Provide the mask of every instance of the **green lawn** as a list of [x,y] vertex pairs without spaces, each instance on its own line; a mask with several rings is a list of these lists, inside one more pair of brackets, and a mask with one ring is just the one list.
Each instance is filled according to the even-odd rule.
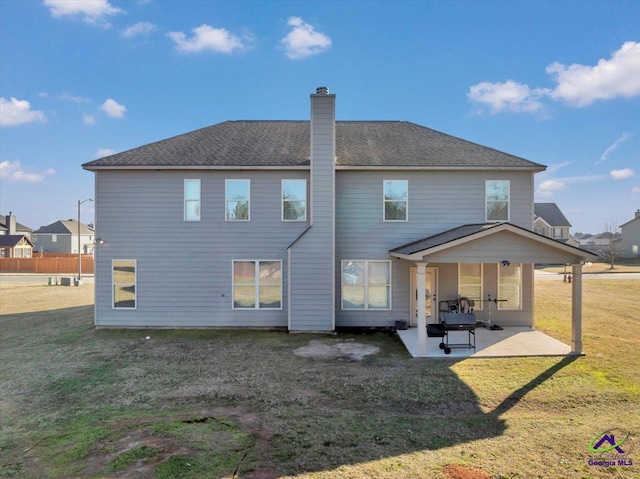
[[[455,361],[451,359],[412,360],[398,339],[386,333],[329,336],[257,331],[94,330],[91,286],[71,288],[0,283],[0,477],[33,478],[233,478],[305,477],[340,478],[635,478],[640,477],[640,323],[637,305],[640,281],[584,279],[584,358],[522,358]],[[560,281],[536,282],[536,327],[565,342],[570,340],[571,286]],[[623,446],[635,465],[628,467],[589,466],[589,444],[597,435],[614,428],[618,441],[625,430],[632,436]],[[332,344],[355,341],[378,346],[381,351],[359,362],[344,358],[301,358],[292,352],[313,339]]]

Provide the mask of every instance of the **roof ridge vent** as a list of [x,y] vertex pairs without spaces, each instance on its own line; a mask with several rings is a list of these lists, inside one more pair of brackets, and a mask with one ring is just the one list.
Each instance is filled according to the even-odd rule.
[[329,88],[325,86],[319,86],[321,87],[317,87],[316,92],[317,95],[328,95],[329,93]]

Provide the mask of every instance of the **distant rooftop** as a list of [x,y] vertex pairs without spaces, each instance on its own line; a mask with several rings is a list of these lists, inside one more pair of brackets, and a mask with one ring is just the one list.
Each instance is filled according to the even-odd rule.
[[552,227],[568,226],[572,226],[556,204],[557,203],[534,203],[534,215],[541,218]]
[[[35,231],[34,234],[78,234],[78,221],[71,219],[67,220],[60,220],[45,226],[41,227]],[[84,224],[80,222],[80,235],[91,235],[95,234],[94,230],[88,227]]]

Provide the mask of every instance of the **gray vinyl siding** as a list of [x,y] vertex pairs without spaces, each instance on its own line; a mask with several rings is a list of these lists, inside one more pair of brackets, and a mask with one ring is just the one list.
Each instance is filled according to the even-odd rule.
[[[389,250],[410,242],[430,236],[464,224],[485,223],[485,180],[510,180],[510,222],[528,229],[532,229],[533,213],[533,173],[512,171],[349,171],[339,170],[336,176],[336,326],[392,326],[395,320],[408,318],[410,313],[410,269],[415,263],[398,259],[392,259],[392,311],[347,311],[341,309],[341,260],[386,260],[390,258]],[[383,222],[383,183],[384,179],[405,179],[409,181],[408,222]],[[439,269],[440,295],[457,294],[457,264],[446,265],[442,264]],[[519,324],[529,323],[531,318],[521,321],[523,314],[515,312],[512,317],[518,317]],[[532,288],[530,282],[524,284],[525,291]],[[479,259],[469,258],[469,262],[483,262]],[[487,267],[485,273],[485,280],[491,268]],[[493,290],[485,288],[485,293]],[[530,296],[531,290],[525,293]]]
[[[308,222],[281,222],[281,182],[283,178],[308,179],[309,173],[305,171],[165,171],[100,171],[96,172],[96,234],[106,242],[96,248],[96,325],[124,327],[287,327],[287,248],[308,226]],[[282,260],[282,310],[232,310],[232,260]],[[111,273],[111,259],[137,259],[137,310],[112,310]],[[225,221],[225,182],[226,178],[251,179],[251,221]],[[201,221],[184,221],[183,181],[187,179],[201,178]]]
[[73,236],[70,234],[57,234],[57,241],[53,243],[51,234],[37,234],[37,240],[34,244],[34,252],[55,253],[65,253],[67,254],[75,252],[77,253],[77,236]]
[[640,222],[637,218],[632,221],[625,223],[621,228],[622,236],[618,244],[618,252],[620,258],[635,258],[640,257],[638,253],[633,254],[633,247],[635,244],[637,248],[640,248]]
[[331,95],[312,95],[311,130],[311,160],[310,203],[309,216],[312,227],[290,248],[291,266],[290,283],[291,287],[289,329],[293,331],[332,331],[335,326],[334,313],[334,258],[334,207],[335,173],[334,169],[335,155],[335,97]]

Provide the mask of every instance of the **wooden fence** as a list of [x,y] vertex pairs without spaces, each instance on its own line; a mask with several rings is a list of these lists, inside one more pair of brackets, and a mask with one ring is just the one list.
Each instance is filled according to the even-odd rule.
[[[31,258],[0,258],[0,273],[34,273],[53,274],[57,275],[62,274],[77,274],[78,270],[78,256],[73,257],[45,257],[41,258],[37,257]],[[82,274],[94,274],[94,258],[90,255],[83,255],[82,260]]]

